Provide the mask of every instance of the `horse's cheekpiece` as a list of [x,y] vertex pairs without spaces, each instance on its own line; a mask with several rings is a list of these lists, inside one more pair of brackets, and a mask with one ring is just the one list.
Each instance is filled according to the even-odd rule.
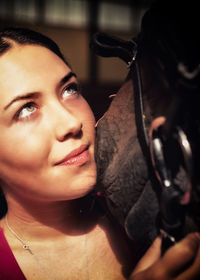
[[[172,17],[170,13],[171,6],[166,9],[162,1],[161,5],[155,4],[145,15],[142,22],[142,30],[138,37],[127,41],[102,33],[98,33],[92,38],[91,47],[99,55],[106,57],[118,57],[126,62],[131,69],[127,79],[97,127],[97,161],[99,177],[99,182],[102,187],[108,201],[108,205],[115,216],[119,216],[119,220],[123,225],[131,238],[144,243],[144,247],[148,247],[157,233],[156,227],[158,227],[165,241],[163,250],[182,238],[188,232],[200,229],[200,174],[199,169],[200,149],[199,145],[200,135],[200,116],[199,112],[200,96],[199,90],[200,74],[199,44],[198,33],[188,36],[193,41],[183,47],[181,40],[185,39],[185,25],[180,26],[183,30],[177,29],[177,22],[173,29],[170,21]],[[149,139],[144,117],[142,78],[140,74],[140,66],[137,60],[138,55],[142,56],[145,47],[155,61],[155,64],[159,72],[167,82],[168,87],[175,93],[173,105],[166,114],[166,122],[156,130],[155,129]],[[119,126],[129,122],[131,115],[133,127],[135,118],[137,137],[133,128],[129,138],[126,134],[125,129]],[[128,150],[122,145],[127,145],[131,148],[130,155],[134,158],[123,161]],[[147,169],[143,168],[139,179],[137,166],[133,165],[144,166],[143,155],[146,162]],[[197,28],[195,14],[191,26]],[[126,109],[121,116],[118,107]],[[139,147],[143,152],[138,154],[135,147]],[[134,87],[134,103],[128,92],[133,94]],[[173,15],[177,16],[176,10],[174,5]],[[181,15],[179,25],[185,17]],[[122,162],[127,166],[123,170]],[[180,37],[175,33],[180,30]],[[188,6],[185,11],[189,15]],[[184,1],[181,9],[184,11]],[[123,142],[120,146],[120,137]],[[149,185],[149,176],[152,180]],[[118,120],[120,115],[123,120]]]

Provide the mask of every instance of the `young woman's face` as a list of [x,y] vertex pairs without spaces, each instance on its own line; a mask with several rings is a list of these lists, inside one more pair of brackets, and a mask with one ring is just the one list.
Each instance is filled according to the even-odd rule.
[[15,195],[44,200],[61,200],[78,198],[88,193],[96,182],[96,167],[94,157],[94,118],[91,110],[84,98],[80,95],[77,80],[69,67],[57,56],[52,52],[44,47],[31,45],[21,46],[17,45],[4,54],[0,56],[0,137],[0,181],[6,195]]

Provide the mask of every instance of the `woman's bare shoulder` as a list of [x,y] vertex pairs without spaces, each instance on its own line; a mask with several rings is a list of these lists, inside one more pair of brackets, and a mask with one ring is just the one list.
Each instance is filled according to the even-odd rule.
[[[87,236],[87,246],[89,253],[89,265],[92,271],[93,279],[110,279],[108,280],[117,279],[127,279],[127,278],[132,270],[134,261],[132,255],[131,248],[130,248],[126,238],[118,226],[113,223],[106,214],[99,219],[99,222]],[[98,278],[99,274],[100,272],[102,277]]]

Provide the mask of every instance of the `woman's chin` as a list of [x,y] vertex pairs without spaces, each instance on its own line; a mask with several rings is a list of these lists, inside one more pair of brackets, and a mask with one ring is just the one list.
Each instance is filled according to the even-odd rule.
[[[82,184],[78,184],[78,181],[77,183],[76,187],[75,185],[74,187],[71,191],[71,198],[69,199],[76,199],[81,198],[87,195],[93,190],[96,183],[96,175],[93,179],[93,177],[91,177],[87,179],[83,179],[85,180],[80,183],[82,183]],[[84,186],[83,183],[83,182],[84,182]]]

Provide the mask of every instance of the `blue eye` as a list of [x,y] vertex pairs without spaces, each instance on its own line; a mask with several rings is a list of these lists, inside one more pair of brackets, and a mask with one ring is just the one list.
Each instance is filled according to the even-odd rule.
[[15,119],[24,119],[31,116],[37,109],[36,105],[34,104],[36,103],[30,102],[26,104],[25,104],[17,113],[15,117],[17,118]]
[[64,99],[68,97],[79,93],[79,89],[78,84],[74,83],[71,84],[64,88],[63,93],[62,91],[62,96]]

